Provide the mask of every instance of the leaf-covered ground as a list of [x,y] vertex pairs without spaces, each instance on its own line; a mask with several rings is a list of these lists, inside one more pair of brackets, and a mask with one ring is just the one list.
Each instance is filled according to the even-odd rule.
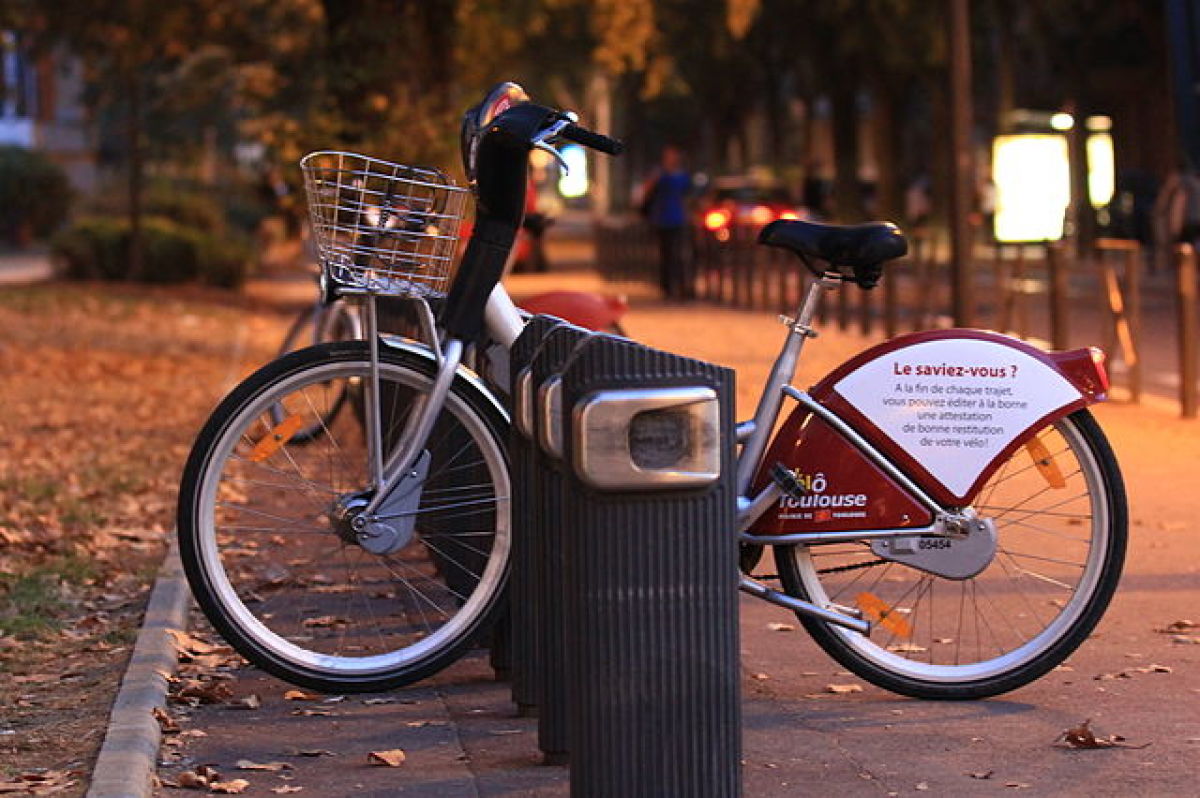
[[287,317],[226,293],[75,284],[0,289],[0,708],[0,783],[25,775],[34,789],[71,786],[55,795],[82,795],[113,698],[172,525],[178,479],[193,437],[217,400],[244,374],[270,357],[281,337]]

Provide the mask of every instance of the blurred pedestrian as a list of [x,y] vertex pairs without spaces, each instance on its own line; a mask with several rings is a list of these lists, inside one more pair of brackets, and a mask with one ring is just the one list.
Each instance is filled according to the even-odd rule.
[[694,289],[687,279],[686,251],[688,226],[687,201],[692,189],[692,177],[683,166],[681,151],[676,147],[669,145],[663,148],[659,167],[643,182],[641,208],[643,214],[654,230],[659,244],[659,282],[664,296],[670,298],[691,298]]

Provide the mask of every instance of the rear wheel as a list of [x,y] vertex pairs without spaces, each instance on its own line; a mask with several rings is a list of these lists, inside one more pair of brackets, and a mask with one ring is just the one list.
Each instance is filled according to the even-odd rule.
[[[364,341],[310,347],[267,365],[232,392],[215,411],[196,442],[181,484],[178,523],[182,561],[197,601],[217,630],[247,659],[288,682],[320,690],[346,692],[392,689],[431,675],[451,663],[479,638],[499,607],[507,576],[510,541],[508,468],[502,444],[506,421],[490,401],[464,377],[456,380],[425,450],[425,476],[409,503],[392,508],[399,535],[385,553],[374,553],[359,543],[349,522],[369,497],[365,443],[360,414],[343,412],[326,421],[329,406],[366,381],[370,366]],[[386,447],[395,447],[413,406],[432,386],[434,364],[417,354],[385,347],[380,356],[381,408]],[[316,423],[322,434],[304,446],[295,445],[291,433]]]
[[1058,665],[1084,641],[1104,613],[1118,582],[1126,549],[1127,509],[1122,478],[1111,449],[1091,414],[1081,410],[1042,429],[1029,444],[1018,449],[979,492],[971,508],[996,525],[997,549],[991,563],[973,578],[949,579],[881,557],[865,542],[775,548],[780,575],[787,592],[821,605],[851,609],[874,622],[870,637],[801,616],[802,621],[822,648],[856,675],[891,691],[920,698],[973,699],[1002,693],[1029,683]]

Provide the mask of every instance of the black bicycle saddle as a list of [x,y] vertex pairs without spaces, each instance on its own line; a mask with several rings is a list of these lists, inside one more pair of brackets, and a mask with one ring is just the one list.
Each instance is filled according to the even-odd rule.
[[889,222],[877,222],[855,225],[835,225],[796,220],[778,220],[764,226],[758,238],[759,243],[788,250],[796,254],[818,275],[822,272],[809,259],[814,258],[827,262],[832,266],[853,269],[855,281],[867,287],[877,281],[879,267],[884,262],[907,254],[907,240],[897,226]]

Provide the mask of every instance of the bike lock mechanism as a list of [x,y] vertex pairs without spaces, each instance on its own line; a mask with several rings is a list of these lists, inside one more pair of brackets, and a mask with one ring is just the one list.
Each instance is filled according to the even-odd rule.
[[697,488],[713,484],[720,475],[720,413],[716,392],[706,387],[609,390],[593,393],[574,407],[572,417],[574,468],[583,481],[596,489],[629,491]]

